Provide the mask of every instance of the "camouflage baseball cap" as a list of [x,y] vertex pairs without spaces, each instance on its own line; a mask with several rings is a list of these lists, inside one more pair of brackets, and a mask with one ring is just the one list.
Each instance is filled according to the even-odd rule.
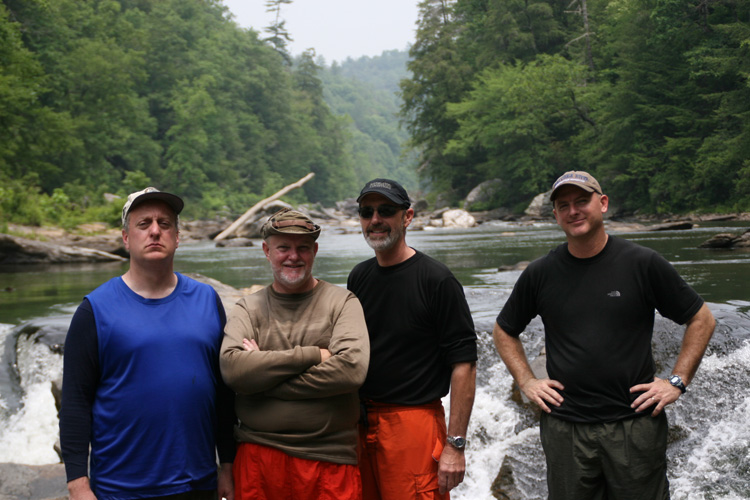
[[160,191],[153,187],[148,187],[140,191],[131,193],[123,207],[122,212],[122,223],[124,227],[127,217],[130,211],[138,205],[148,200],[155,199],[165,202],[174,210],[175,214],[179,215],[184,206],[183,200],[179,197],[170,193]]
[[317,239],[321,230],[320,226],[316,224],[306,215],[298,211],[292,210],[287,208],[283,208],[270,217],[261,229],[262,238],[265,239],[273,235],[296,234],[311,235],[313,239]]

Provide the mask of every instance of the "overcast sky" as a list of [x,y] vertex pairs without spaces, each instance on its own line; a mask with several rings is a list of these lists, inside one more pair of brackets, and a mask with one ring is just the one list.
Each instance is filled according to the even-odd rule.
[[[334,61],[343,61],[348,57],[357,58],[364,55],[371,56],[380,55],[384,50],[405,49],[414,39],[418,15],[417,0],[294,0],[292,4],[282,5],[282,17],[286,22],[286,28],[294,40],[289,47],[292,55],[297,55],[309,48],[314,48],[317,56],[323,56],[328,64]],[[241,27],[250,28],[261,32],[274,21],[274,16],[266,11],[265,0],[223,0],[225,4],[235,16],[235,20]]]

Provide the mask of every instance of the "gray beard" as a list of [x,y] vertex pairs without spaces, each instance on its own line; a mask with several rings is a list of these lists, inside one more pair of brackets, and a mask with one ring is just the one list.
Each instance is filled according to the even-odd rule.
[[389,250],[394,247],[398,240],[398,235],[391,231],[387,237],[383,239],[376,240],[372,240],[369,236],[365,235],[365,239],[367,243],[373,250],[378,251],[385,251]]

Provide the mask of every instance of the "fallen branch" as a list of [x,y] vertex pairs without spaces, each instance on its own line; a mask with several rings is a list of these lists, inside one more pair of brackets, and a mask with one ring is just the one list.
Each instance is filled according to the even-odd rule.
[[311,172],[296,182],[288,185],[273,195],[257,203],[236,220],[229,226],[215,237],[213,241],[220,241],[231,235],[256,213],[263,209],[265,205],[281,197],[292,190],[300,187],[312,178],[315,174]]

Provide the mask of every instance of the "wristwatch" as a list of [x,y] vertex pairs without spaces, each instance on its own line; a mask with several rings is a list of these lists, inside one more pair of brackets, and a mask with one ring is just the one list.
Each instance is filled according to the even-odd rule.
[[678,388],[684,394],[686,391],[686,387],[680,376],[675,374],[673,374],[669,376],[668,380],[670,384]]
[[447,436],[446,439],[447,443],[458,449],[462,449],[464,448],[466,444],[466,440],[464,437],[460,436]]

